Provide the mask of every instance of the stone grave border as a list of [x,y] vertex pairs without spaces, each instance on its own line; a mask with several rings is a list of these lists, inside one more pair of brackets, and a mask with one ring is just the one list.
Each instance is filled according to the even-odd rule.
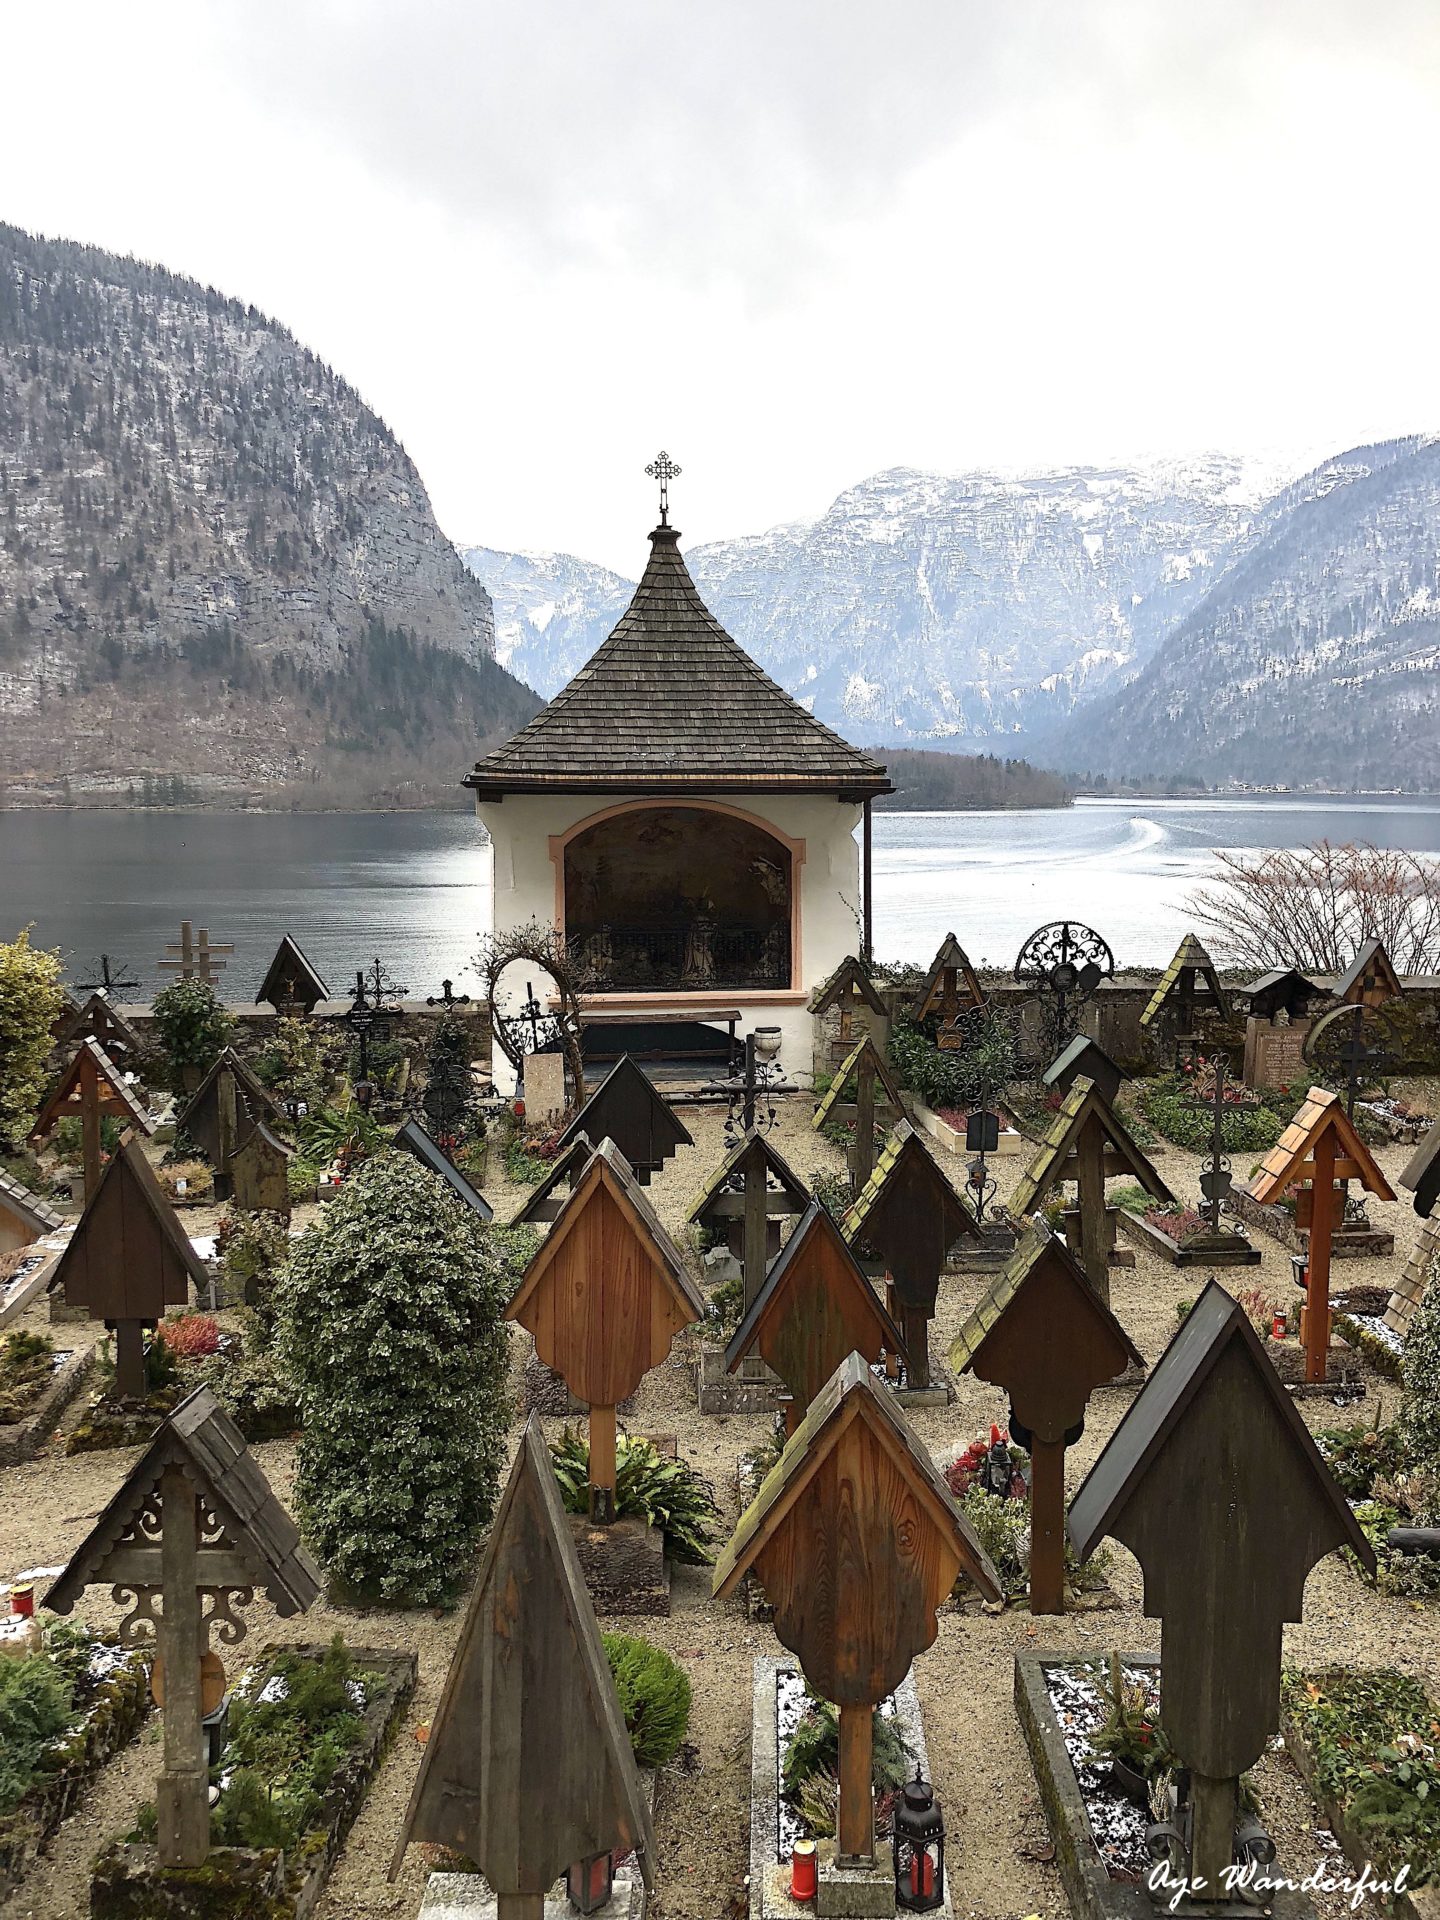
[[65,1412],[77,1396],[87,1379],[93,1365],[98,1342],[69,1350],[50,1383],[30,1413],[19,1421],[0,1425],[0,1469],[18,1465],[30,1459],[53,1434]]
[[1181,1268],[1203,1267],[1218,1268],[1257,1266],[1262,1262],[1262,1251],[1242,1239],[1234,1249],[1213,1250],[1187,1249],[1142,1216],[1121,1208],[1117,1219],[1121,1231],[1144,1248],[1171,1264]]

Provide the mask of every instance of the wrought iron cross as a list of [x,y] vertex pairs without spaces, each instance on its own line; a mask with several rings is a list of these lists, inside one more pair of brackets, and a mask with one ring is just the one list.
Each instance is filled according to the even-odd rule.
[[142,984],[136,979],[122,977],[126,962],[118,963],[119,972],[112,972],[110,955],[102,953],[96,969],[101,979],[75,983],[77,990],[85,992],[99,991],[107,1000],[113,991],[136,989]]
[[442,980],[442,990],[440,996],[427,996],[426,1002],[427,1006],[443,1005],[448,1010],[457,1005],[469,1005],[470,997],[467,993],[457,996],[452,993],[453,983],[449,978]]
[[[1209,1069],[1213,1077],[1208,1089],[1202,1085],[1184,1104],[1199,1109],[1208,1109],[1211,1114],[1210,1156],[1200,1171],[1199,1184],[1212,1234],[1222,1232],[1221,1217],[1222,1207],[1233,1187],[1233,1178],[1229,1159],[1224,1150],[1223,1123],[1227,1107],[1236,1104],[1226,1100],[1228,1057],[1219,1051],[1210,1056]],[[1253,1104],[1242,1099],[1239,1104]]]
[[662,450],[655,461],[646,466],[645,470],[648,476],[658,480],[660,489],[660,504],[661,524],[668,527],[668,480],[680,476],[682,469],[671,460],[667,452]]

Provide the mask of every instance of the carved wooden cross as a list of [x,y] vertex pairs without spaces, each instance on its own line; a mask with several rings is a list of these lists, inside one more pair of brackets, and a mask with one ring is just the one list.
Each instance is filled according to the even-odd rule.
[[64,1118],[78,1116],[81,1122],[84,1194],[87,1204],[93,1199],[102,1179],[102,1117],[120,1118],[149,1135],[154,1129],[147,1112],[95,1039],[87,1036],[39,1113],[29,1135],[32,1141],[45,1139]]
[[162,958],[158,963],[159,971],[172,973],[185,980],[198,977],[202,982],[213,985],[218,982],[218,977],[228,964],[226,960],[217,956],[233,954],[234,944],[212,943],[207,928],[200,927],[198,941],[192,936],[192,922],[185,920],[181,922],[181,940],[166,946],[165,953],[172,958]]
[[208,1388],[200,1388],[183,1400],[162,1426],[46,1597],[45,1606],[65,1615],[88,1585],[107,1585],[130,1602],[119,1631],[124,1644],[153,1638],[158,1650],[150,1685],[163,1710],[164,1756],[156,1794],[159,1857],[163,1865],[186,1868],[202,1863],[209,1847],[208,1766],[202,1719],[223,1698],[224,1668],[209,1648],[211,1629],[225,1646],[239,1644],[247,1628],[236,1612],[262,1586],[282,1617],[306,1610],[320,1592],[320,1574],[237,1429]]

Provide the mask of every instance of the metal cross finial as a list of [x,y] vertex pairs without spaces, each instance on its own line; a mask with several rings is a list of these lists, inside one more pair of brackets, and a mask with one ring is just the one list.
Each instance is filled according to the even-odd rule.
[[680,476],[681,468],[671,460],[667,452],[662,450],[655,461],[646,466],[647,475],[659,481],[661,525],[668,526],[668,480]]
[[138,988],[141,984],[139,980],[125,977],[125,962],[120,962],[117,969],[113,969],[109,954],[102,954],[95,969],[101,976],[99,980],[74,983],[80,991],[99,991],[107,1000],[113,991]]

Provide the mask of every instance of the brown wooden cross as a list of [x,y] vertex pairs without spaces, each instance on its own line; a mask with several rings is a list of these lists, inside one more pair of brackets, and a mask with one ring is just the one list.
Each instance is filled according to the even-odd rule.
[[1084,1560],[1107,1534],[1131,1548],[1144,1574],[1143,1612],[1161,1620],[1161,1720],[1192,1785],[1183,1823],[1189,1829],[1186,1872],[1204,1882],[1196,1889],[1202,1904],[1225,1902],[1224,1874],[1232,1862],[1239,1776],[1257,1760],[1278,1723],[1283,1624],[1302,1620],[1305,1578],[1322,1555],[1347,1545],[1373,1574],[1375,1555],[1242,1308],[1212,1279],[1083,1482],[1069,1511],[1069,1533],[1075,1553]]
[[136,1644],[152,1633],[158,1650],[150,1684],[164,1715],[164,1755],[156,1792],[158,1854],[163,1865],[190,1869],[203,1863],[209,1844],[208,1765],[202,1718],[223,1697],[224,1671],[208,1648],[211,1626],[224,1645],[238,1644],[247,1630],[234,1608],[249,1602],[260,1586],[282,1617],[307,1610],[320,1592],[320,1575],[238,1430],[207,1387],[188,1395],[165,1421],[45,1598],[47,1608],[68,1615],[86,1586],[103,1585],[130,1599],[120,1630],[121,1643]]
[[809,1191],[766,1135],[750,1130],[738,1140],[690,1210],[688,1220],[712,1232],[725,1228],[732,1252],[737,1251],[734,1230],[739,1227],[739,1255],[743,1264],[743,1303],[748,1309],[763,1285],[770,1259],[779,1251],[783,1219],[803,1214],[810,1203]]
[[877,1104],[887,1107],[894,1123],[906,1118],[900,1086],[886,1058],[867,1031],[836,1070],[829,1088],[817,1105],[811,1123],[818,1133],[832,1117],[841,1117],[844,1092],[853,1078],[855,1089],[855,1143],[849,1160],[853,1191],[859,1193],[870,1179],[875,1164],[874,1135]]
[[917,1654],[934,1643],[937,1611],[963,1570],[989,1601],[1001,1597],[995,1569],[891,1395],[877,1385],[863,1356],[852,1352],[818,1393],[714,1568],[713,1595],[723,1599],[752,1571],[773,1607],[775,1634],[798,1658],[812,1689],[840,1710],[838,1848],[842,1863],[873,1862],[872,1717],[875,1707],[903,1680]]
[[1396,1197],[1386,1178],[1335,1093],[1312,1086],[1305,1101],[1248,1186],[1251,1196],[1262,1204],[1271,1204],[1292,1189],[1296,1189],[1296,1229],[1308,1230],[1306,1294],[1300,1329],[1305,1352],[1307,1382],[1322,1382],[1326,1379],[1331,1325],[1329,1286],[1333,1230],[1343,1217],[1343,1200],[1338,1212],[1336,1183],[1358,1178],[1365,1190],[1386,1201]]
[[605,1854],[634,1850],[646,1887],[652,1884],[655,1842],[609,1666],[539,1425],[531,1417],[496,1513],[390,1868],[392,1881],[412,1841],[448,1847],[474,1860],[497,1898],[499,1920],[542,1920],[547,1893],[566,1870]]
[[194,1140],[216,1171],[215,1198],[230,1198],[233,1180],[232,1160],[260,1121],[278,1121],[281,1110],[271,1094],[259,1082],[232,1047],[226,1046],[217,1056],[177,1119],[178,1129]]
[[85,1199],[88,1205],[98,1189],[102,1176],[102,1117],[118,1117],[148,1136],[155,1129],[143,1105],[95,1039],[85,1038],[40,1111],[28,1137],[33,1141],[44,1141],[65,1117],[79,1117],[82,1128],[82,1159]]
[[197,941],[192,934],[192,923],[185,919],[181,924],[181,940],[166,946],[165,953],[171,958],[162,958],[158,963],[158,970],[175,974],[181,979],[199,978],[203,982],[214,985],[228,962],[216,956],[234,954],[234,944],[211,943],[207,928],[201,927]]
[[1030,1228],[953,1344],[949,1360],[956,1375],[966,1371],[1006,1389],[1010,1397],[1010,1438],[1030,1451],[1032,1464],[1029,1600],[1032,1614],[1064,1612],[1064,1450],[1080,1439],[1088,1397],[1095,1388],[1143,1358],[1063,1244],[1039,1225]]
[[589,1405],[591,1518],[603,1525],[615,1518],[616,1408],[666,1356],[677,1333],[703,1316],[704,1300],[613,1140],[604,1139],[576,1182],[522,1278],[506,1314],[533,1334],[540,1359],[563,1378],[572,1394]]

